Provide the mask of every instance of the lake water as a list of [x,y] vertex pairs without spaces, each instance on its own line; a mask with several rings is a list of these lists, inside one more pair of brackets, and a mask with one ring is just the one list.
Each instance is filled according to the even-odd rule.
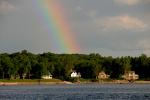
[[0,100],[150,100],[150,84],[58,84],[56,85],[32,85],[14,86],[0,86]]

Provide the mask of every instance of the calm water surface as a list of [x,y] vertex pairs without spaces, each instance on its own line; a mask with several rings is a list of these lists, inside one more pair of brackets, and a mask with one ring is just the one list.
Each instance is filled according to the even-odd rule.
[[33,85],[15,86],[0,86],[0,100],[150,100],[150,84],[76,84],[64,85],[60,84],[62,85]]

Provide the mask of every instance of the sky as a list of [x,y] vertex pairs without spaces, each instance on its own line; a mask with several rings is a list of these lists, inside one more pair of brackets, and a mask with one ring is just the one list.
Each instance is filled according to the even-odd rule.
[[[76,43],[81,50],[75,53],[83,53],[87,54],[92,53],[98,53],[104,56],[138,56],[142,54],[150,55],[150,0],[54,0],[60,3],[65,13],[64,14],[70,29],[74,37],[72,37],[76,42]],[[51,33],[44,31],[44,27],[42,23],[41,25],[37,15],[38,9],[36,5],[36,0],[0,0],[0,53],[6,52],[11,53],[20,51],[25,49],[33,53],[53,52],[54,53],[68,53],[55,46],[57,39],[54,38]]]

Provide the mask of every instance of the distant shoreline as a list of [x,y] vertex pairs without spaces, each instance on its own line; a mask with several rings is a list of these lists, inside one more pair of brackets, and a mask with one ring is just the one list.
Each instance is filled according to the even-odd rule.
[[145,84],[149,84],[150,82],[150,81],[137,80],[137,81],[130,82],[127,80],[114,80],[109,82],[105,81],[99,82],[97,83],[110,83],[123,84],[133,83],[134,85],[134,83]]
[[58,82],[0,82],[0,86],[7,86],[22,85],[48,85],[63,84],[91,84],[93,83],[96,84],[94,83],[99,84],[133,84],[131,83],[136,84],[150,84],[150,81],[146,81],[140,80],[132,82],[130,82],[126,80],[116,80],[112,81],[106,81],[92,82],[76,82],[74,83],[66,81]]
[[70,82],[0,82],[0,86],[5,86],[18,85],[49,85],[62,84],[74,84]]

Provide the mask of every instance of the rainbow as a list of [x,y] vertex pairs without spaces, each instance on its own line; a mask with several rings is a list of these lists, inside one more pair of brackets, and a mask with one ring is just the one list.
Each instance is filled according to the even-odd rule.
[[48,34],[52,34],[51,35],[55,41],[54,45],[58,48],[60,52],[67,53],[78,53],[80,49],[79,48],[77,45],[73,35],[75,34],[71,31],[69,26],[69,22],[67,22],[65,14],[66,15],[67,15],[64,11],[64,10],[61,4],[56,0],[33,0],[33,3],[36,8],[38,12],[38,16],[40,21],[45,24],[46,24],[46,29],[45,29]]

